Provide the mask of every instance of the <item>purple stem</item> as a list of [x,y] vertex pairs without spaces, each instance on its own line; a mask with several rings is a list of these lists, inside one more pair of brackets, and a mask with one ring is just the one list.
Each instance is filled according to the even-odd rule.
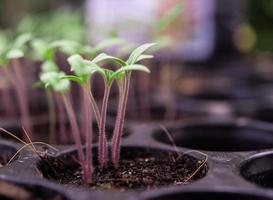
[[101,111],[101,116],[99,126],[99,159],[100,167],[104,167],[107,165],[108,159],[107,140],[105,130],[106,119],[108,102],[109,98],[110,91],[112,83],[113,82],[109,83],[105,82],[105,87],[103,99]]
[[56,112],[54,100],[52,91],[49,89],[46,90],[46,95],[48,104],[49,114],[49,140],[50,144],[55,144],[57,143],[56,136]]
[[30,116],[29,109],[27,90],[26,84],[23,77],[24,77],[23,70],[22,72],[22,67],[17,59],[13,59],[12,61],[12,65],[14,73],[14,80],[12,81],[18,98],[19,108],[21,115],[21,122],[23,126],[27,132],[30,138],[33,138],[33,133],[32,129]]
[[80,162],[83,170],[84,178],[85,181],[89,180],[89,177],[87,177],[86,168],[83,151],[80,135],[79,127],[78,126],[76,117],[75,112],[71,103],[70,97],[63,94],[63,99],[68,116],[70,123],[72,131],[72,133],[77,149]]
[[66,126],[65,111],[62,103],[61,100],[60,95],[59,97],[57,93],[55,96],[56,98],[58,113],[59,128],[60,134],[60,138],[61,144],[67,144],[68,142]]
[[89,100],[89,94],[85,91],[89,91],[90,89],[90,83],[87,83],[84,87],[87,89],[83,89],[83,102],[84,108],[83,113],[85,125],[83,128],[84,129],[86,146],[86,170],[87,182],[92,184],[93,161],[92,163],[92,142],[93,138],[92,121],[92,111],[90,106],[89,105],[90,101]]
[[[8,87],[3,90],[3,99],[5,112],[7,116],[12,117],[16,116],[16,112],[15,108],[13,104],[13,101],[10,89],[10,87]],[[3,66],[3,70],[4,76],[8,79],[10,76],[8,69],[7,70],[6,66]]]
[[112,148],[112,161],[115,167],[117,168],[119,164],[121,140],[124,123],[126,111],[126,107],[128,98],[130,81],[130,75],[126,75],[124,81],[123,91],[121,97],[119,105],[119,109],[118,114],[116,120],[115,127],[113,135]]

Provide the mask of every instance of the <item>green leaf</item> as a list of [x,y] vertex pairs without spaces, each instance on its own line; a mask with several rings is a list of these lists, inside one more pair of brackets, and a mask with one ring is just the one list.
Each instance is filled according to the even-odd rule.
[[66,75],[59,77],[62,79],[67,79],[75,82],[81,85],[85,83],[85,81],[83,81],[80,77],[72,75]]
[[126,41],[120,38],[116,38],[116,37],[114,38],[108,38],[104,40],[95,46],[95,48],[94,48],[96,52],[102,51],[102,50],[116,45],[120,45],[124,43]]
[[62,52],[67,54],[70,55],[78,53],[82,53],[83,49],[82,45],[79,43],[75,41],[71,40],[58,40],[53,42],[52,42],[50,46],[53,48],[58,49]]
[[33,49],[33,56],[35,59],[46,60],[53,60],[54,58],[55,51],[53,47],[52,49],[49,44],[45,41],[41,39],[35,39],[31,41],[31,46]]
[[57,72],[44,72],[46,73],[42,73],[40,76],[41,83],[42,81],[46,86],[47,87],[51,87],[55,85],[58,81],[59,77],[59,73]]
[[134,64],[132,65],[128,65],[124,67],[120,68],[112,74],[112,78],[114,78],[118,76],[122,73],[126,72],[127,70],[127,72],[130,71],[128,72],[135,71],[141,71],[146,73],[150,73],[150,71],[146,66],[138,64]]
[[70,83],[68,79],[62,79],[56,83],[53,87],[53,89],[57,92],[63,93],[67,92],[70,88]]
[[92,60],[90,61],[96,63],[107,60],[111,60],[123,66],[126,66],[126,62],[119,58],[112,56],[109,55],[104,53],[101,53]]
[[13,47],[16,48],[23,48],[24,45],[32,39],[32,34],[30,33],[25,33],[20,35],[15,39]]
[[42,64],[41,69],[42,67],[42,72],[57,72],[59,69],[57,65],[54,61],[50,60],[47,60],[49,61],[46,61]]
[[15,59],[19,58],[24,57],[24,52],[22,50],[18,49],[10,49],[12,50],[8,51],[7,56],[8,59]]
[[71,67],[71,71],[74,71],[77,76],[87,75],[86,74],[86,70],[85,72],[86,65],[83,58],[79,54],[75,54],[71,56],[67,58],[67,60]]
[[145,44],[144,44],[136,48],[131,54],[126,62],[129,65],[135,64],[140,56],[147,50],[153,46],[157,45],[155,44],[157,43],[147,43]]
[[144,55],[140,55],[137,60],[136,62],[138,62],[145,59],[150,59],[154,57],[153,55],[148,55],[142,54]]

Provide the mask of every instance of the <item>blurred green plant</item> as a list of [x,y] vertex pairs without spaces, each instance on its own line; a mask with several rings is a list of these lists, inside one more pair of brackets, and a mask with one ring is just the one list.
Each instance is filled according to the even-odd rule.
[[17,26],[15,31],[20,34],[20,33],[31,32],[37,37],[45,39],[51,41],[61,39],[66,39],[75,41],[80,42],[85,42],[85,29],[84,20],[82,14],[78,11],[74,11],[67,9],[62,9],[62,10],[47,12],[39,14],[33,14],[27,15],[21,19]]

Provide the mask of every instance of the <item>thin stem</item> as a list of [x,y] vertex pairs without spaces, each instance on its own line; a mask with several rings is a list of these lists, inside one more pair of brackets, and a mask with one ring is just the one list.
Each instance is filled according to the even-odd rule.
[[112,161],[115,167],[117,168],[119,164],[120,152],[120,147],[122,134],[124,123],[125,116],[126,112],[126,107],[128,98],[130,82],[130,74],[129,74],[125,76],[124,82],[124,86],[123,91],[121,97],[119,111],[116,120],[115,129],[114,129],[112,145]]
[[[6,115],[11,117],[16,116],[16,112],[15,108],[13,104],[13,101],[10,89],[9,87],[8,87],[3,90],[3,100],[5,107],[4,105],[5,113],[8,114]],[[7,80],[10,79],[10,75],[8,70],[6,66],[2,66],[3,70],[3,73],[5,77]],[[9,84],[10,84],[10,82],[6,83]]]
[[84,128],[83,126],[85,136],[86,144],[86,170],[87,174],[86,174],[88,179],[87,180],[88,183],[91,183],[92,181],[93,164],[92,159],[92,142],[93,138],[92,121],[92,111],[90,106],[89,105],[90,101],[89,100],[89,94],[85,91],[89,91],[90,89],[90,83],[88,82],[87,84],[83,86],[86,89],[83,89],[83,105],[84,111],[83,115],[85,124]]
[[[70,97],[65,94],[62,94],[62,96],[65,106],[67,112],[71,127],[72,131],[72,133],[77,149],[80,162],[82,166],[84,173],[85,171],[85,164],[83,150],[81,141],[80,137],[80,133],[79,128],[78,126],[76,117],[75,112],[71,103]],[[85,173],[83,174],[85,175]],[[85,178],[85,176],[83,177]]]
[[84,86],[84,88],[88,94],[89,100],[91,104],[92,108],[94,112],[97,123],[98,125],[100,120],[101,115],[100,117],[100,112],[95,100],[93,95],[91,89],[87,90]]
[[22,66],[20,66],[19,60],[15,59],[12,60],[12,65],[14,73],[14,80],[12,81],[18,98],[19,107],[21,115],[21,122],[22,124],[25,128],[31,138],[33,138],[33,133],[32,129],[30,116],[29,109],[29,102],[27,93],[27,89],[26,84],[23,78],[24,77],[22,69]]
[[68,142],[67,131],[66,126],[65,111],[63,105],[61,101],[61,97],[56,94],[55,95],[57,104],[58,114],[59,128],[60,136],[60,140],[61,144],[67,144]]
[[109,97],[111,87],[112,83],[107,83],[105,80],[105,87],[103,100],[101,110],[101,116],[99,126],[99,159],[100,167],[104,167],[107,165],[108,159],[107,140],[105,130],[106,121],[107,109]]
[[54,144],[56,144],[57,140],[56,139],[56,110],[53,95],[52,91],[49,89],[46,90],[46,95],[48,104],[49,114],[49,143]]

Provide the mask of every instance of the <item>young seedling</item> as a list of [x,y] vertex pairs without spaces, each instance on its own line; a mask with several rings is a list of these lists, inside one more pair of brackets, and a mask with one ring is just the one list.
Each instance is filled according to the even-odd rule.
[[[66,76],[65,78],[76,82],[82,86],[84,93],[86,93],[88,97],[96,119],[99,129],[99,162],[101,167],[106,167],[108,159],[107,142],[106,136],[105,129],[107,110],[108,101],[111,87],[114,79],[112,76],[114,72],[110,70],[99,67],[97,63],[105,59],[100,56],[101,54],[90,61],[85,60],[79,55],[74,55],[68,58],[68,62],[69,62],[71,66],[71,70],[75,72],[75,75]],[[104,90],[104,95],[101,110],[100,112],[99,110],[92,93],[90,89],[91,78],[95,73],[99,73],[103,77],[105,89]],[[86,137],[87,146],[90,147],[92,142]],[[87,133],[86,131],[86,135],[90,134],[90,130],[89,128]],[[89,149],[88,147],[87,156]],[[83,102],[86,103],[88,102]]]
[[[77,121],[76,115],[69,96],[70,83],[71,82],[67,79],[63,77],[66,77],[65,73],[61,72],[45,72],[47,73],[42,73],[40,77],[41,82],[44,83],[45,87],[47,88],[49,87],[53,89],[53,90],[61,95],[67,112],[71,127],[72,131],[73,138],[75,142],[77,149],[79,160],[81,164],[83,171],[83,176],[86,183],[92,182],[91,171],[87,170],[86,163],[84,155],[83,150],[80,134],[80,130]],[[90,165],[92,166],[92,159]]]
[[[112,148],[112,161],[117,168],[118,166],[119,157],[120,149],[120,143],[124,122],[126,107],[129,91],[129,86],[130,82],[131,72],[135,70],[142,71],[149,73],[150,71],[145,66],[137,64],[136,63],[144,59],[152,58],[154,56],[143,54],[146,50],[155,45],[154,43],[142,45],[134,50],[130,56],[127,61],[125,61],[119,58],[105,54],[105,53],[100,54],[90,61],[84,60],[80,55],[74,55],[68,59],[68,60],[72,67],[72,70],[75,71],[76,76],[67,76],[66,78],[77,82],[80,84],[85,84],[86,80],[90,80],[91,75],[97,72],[103,77],[105,87],[103,100],[100,114],[97,108],[93,97],[91,92],[89,92],[90,101],[93,107],[94,112],[96,116],[99,127],[99,162],[101,167],[107,166],[108,158],[107,151],[107,143],[105,129],[107,109],[109,95],[112,84],[114,80],[117,80],[119,88],[120,93],[120,97],[119,101],[117,118],[113,135]],[[96,64],[106,60],[113,61],[121,66],[118,70],[114,71],[107,69],[101,68]]]
[[[27,44],[31,39],[32,38],[31,34],[22,34],[17,37],[12,45],[11,44],[7,44],[7,46],[0,53],[0,64],[5,72],[5,75],[8,77],[14,88],[18,99],[18,101],[21,117],[21,122],[22,124],[26,129],[30,136],[31,138],[33,136],[29,109],[29,101],[27,93],[27,86],[25,81],[24,76],[23,70],[19,59],[23,57],[24,57],[25,53],[27,49]],[[9,70],[8,66],[10,65],[12,66]]]
[[136,70],[141,71],[148,73],[150,73],[149,69],[143,65],[135,64],[138,62],[145,59],[149,59],[153,57],[154,56],[150,55],[143,54],[145,51],[154,46],[155,46],[155,43],[148,43],[140,46],[133,51],[130,55],[127,61],[123,61],[120,69],[119,69],[112,75],[116,78],[118,85],[120,94],[119,96],[118,111],[116,119],[114,131],[112,141],[112,150],[111,148],[112,156],[112,162],[115,167],[118,167],[120,155],[120,150],[122,133],[124,124],[127,103],[129,92],[131,73]]

